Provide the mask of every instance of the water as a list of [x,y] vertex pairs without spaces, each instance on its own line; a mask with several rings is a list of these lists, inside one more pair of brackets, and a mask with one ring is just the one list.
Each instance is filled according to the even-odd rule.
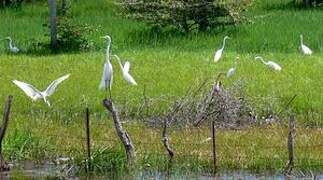
[[[268,172],[262,173],[254,173],[246,171],[234,171],[222,172],[214,176],[210,174],[196,174],[188,172],[182,173],[171,173],[171,174],[162,172],[150,171],[145,170],[136,172],[132,174],[120,175],[116,176],[110,175],[101,175],[81,176],[77,175],[77,167],[70,165],[58,165],[53,163],[47,162],[42,165],[37,165],[32,162],[22,162],[24,163],[14,164],[11,171],[7,172],[0,173],[0,179],[43,179],[47,178],[60,179],[136,179],[140,180],[149,179],[157,180],[170,179],[196,179],[205,180],[222,179],[229,180],[244,179],[249,180],[268,179],[272,179],[283,180],[288,178],[281,174],[272,173]],[[308,179],[323,180],[323,172],[317,173],[305,172],[307,173],[297,173],[290,179]]]

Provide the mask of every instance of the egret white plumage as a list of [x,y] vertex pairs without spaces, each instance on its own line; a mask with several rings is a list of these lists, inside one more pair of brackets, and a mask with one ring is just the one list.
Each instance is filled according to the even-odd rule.
[[130,68],[130,64],[127,60],[123,66],[122,63],[120,59],[117,55],[113,55],[117,60],[119,64],[122,71],[123,78],[128,82],[133,85],[137,85],[136,81],[134,79],[129,73]]
[[257,56],[256,55],[255,60],[259,60],[264,64],[266,65],[272,69],[277,71],[281,71],[282,70],[281,66],[274,62],[273,61],[269,61],[265,62],[263,58],[259,56]]
[[104,65],[103,70],[101,81],[99,87],[101,89],[106,89],[104,90],[109,91],[110,98],[111,100],[111,91],[113,79],[113,69],[112,65],[110,61],[110,53],[111,41],[111,37],[108,35],[105,36],[101,38],[104,38],[107,42],[106,57],[106,61]]
[[214,56],[214,62],[218,62],[221,58],[225,47],[226,40],[231,38],[227,37],[229,36],[225,36],[223,40],[223,43],[221,48],[217,50]]
[[309,47],[304,44],[303,39],[303,35],[300,35],[300,41],[301,43],[300,48],[303,54],[306,55],[312,55],[313,52],[312,51]]
[[24,91],[26,95],[30,97],[33,100],[31,101],[36,101],[39,99],[43,99],[45,103],[49,106],[51,105],[47,99],[47,97],[51,96],[55,91],[58,85],[65,80],[69,78],[70,74],[67,74],[55,80],[49,85],[45,91],[40,91],[33,86],[24,82],[19,81],[17,80],[13,80],[13,83],[17,85],[20,89]]
[[12,40],[11,37],[7,37],[4,39],[9,41],[9,48],[10,52],[14,53],[18,53],[20,50],[15,46],[14,45]]
[[239,59],[239,57],[236,57],[234,64],[234,66],[228,70],[227,74],[227,78],[231,78],[235,73],[237,68],[237,62]]

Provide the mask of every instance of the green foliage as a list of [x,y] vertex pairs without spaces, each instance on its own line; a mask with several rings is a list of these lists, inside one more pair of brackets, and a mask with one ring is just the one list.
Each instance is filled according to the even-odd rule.
[[74,23],[72,20],[66,17],[60,17],[57,22],[57,34],[58,46],[59,50],[66,51],[68,51],[81,50],[81,51],[90,49],[90,48],[93,44],[94,43],[87,39],[87,34],[89,34],[93,31],[92,27],[86,24],[82,25]]
[[[56,52],[62,52],[81,51],[85,51],[91,49],[95,43],[89,39],[88,37],[93,31],[97,31],[93,27],[87,24],[78,24],[74,22],[67,16],[58,17],[57,24],[57,42],[58,46],[57,47]],[[47,30],[44,37],[39,39],[31,39],[31,43],[30,46],[29,51],[35,53],[42,53],[49,52],[50,46],[48,39],[49,35]],[[50,28],[46,23],[43,27]]]
[[214,0],[175,0],[171,1],[167,0],[143,0],[137,1],[127,0],[123,0],[121,4],[122,4],[123,13],[124,13],[126,17],[132,18],[146,22],[151,25],[159,27],[170,26],[176,27],[178,29],[188,32],[194,29],[197,29],[202,31],[206,30],[211,27],[230,24],[234,24],[241,21],[243,16],[241,14],[242,10],[243,11],[251,4],[252,0],[244,0],[236,1],[230,0],[223,2],[218,1]]

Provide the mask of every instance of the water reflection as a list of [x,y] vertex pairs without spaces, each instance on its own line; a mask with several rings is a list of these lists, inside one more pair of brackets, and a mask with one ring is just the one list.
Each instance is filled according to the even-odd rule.
[[234,180],[240,179],[247,180],[272,179],[282,180],[289,179],[308,179],[323,180],[323,172],[319,173],[308,172],[296,173],[294,177],[288,178],[281,174],[277,174],[268,172],[264,173],[254,173],[247,171],[235,171],[221,172],[214,176],[210,174],[196,174],[188,172],[182,173],[178,172],[169,174],[169,173],[160,172],[152,171],[139,171],[132,174],[119,175],[97,175],[85,176],[77,174],[78,168],[74,166],[70,165],[57,165],[53,163],[48,162],[40,166],[35,164],[31,162],[25,162],[23,163],[15,164],[10,172],[5,172],[0,174],[0,179],[43,179],[47,178],[62,179],[134,179],[143,180],[148,179],[153,180],[176,179],[190,179],[211,180],[215,179]]

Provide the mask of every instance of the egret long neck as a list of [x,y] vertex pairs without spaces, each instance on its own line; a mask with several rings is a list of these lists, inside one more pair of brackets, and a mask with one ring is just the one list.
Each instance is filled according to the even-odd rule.
[[13,48],[12,39],[11,38],[7,39],[9,40],[9,47],[12,48]]
[[111,42],[110,39],[107,43],[106,54],[106,61],[110,61],[110,52]]
[[223,50],[225,46],[226,42],[226,39],[228,38],[224,38],[222,48],[221,49]]
[[115,56],[121,69],[123,72],[123,67],[122,63],[120,59],[116,54]]
[[303,42],[303,36],[300,36],[301,45],[305,44]]

